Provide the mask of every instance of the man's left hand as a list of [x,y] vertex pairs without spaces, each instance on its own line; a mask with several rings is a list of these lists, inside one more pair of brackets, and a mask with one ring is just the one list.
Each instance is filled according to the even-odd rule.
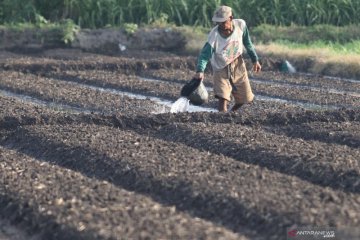
[[256,73],[261,71],[261,66],[259,62],[258,61],[254,63],[253,66],[253,71],[256,72]]

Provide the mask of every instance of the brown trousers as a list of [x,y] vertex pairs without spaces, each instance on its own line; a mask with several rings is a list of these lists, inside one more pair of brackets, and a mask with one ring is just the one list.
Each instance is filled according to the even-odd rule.
[[252,91],[248,77],[247,70],[245,64],[241,56],[226,67],[218,71],[214,71],[213,76],[215,97],[224,99],[231,102],[231,97],[233,97],[235,101],[235,104],[243,104],[251,102],[254,98],[254,95]]

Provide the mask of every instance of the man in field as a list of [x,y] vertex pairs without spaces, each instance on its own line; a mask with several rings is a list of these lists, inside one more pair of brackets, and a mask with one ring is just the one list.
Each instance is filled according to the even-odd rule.
[[208,35],[208,39],[200,53],[197,64],[195,79],[204,80],[204,71],[209,60],[212,66],[213,72],[214,89],[215,97],[219,99],[218,108],[219,112],[227,112],[227,106],[233,96],[235,103],[230,111],[237,111],[243,104],[252,102],[254,97],[249,81],[243,57],[243,51],[244,47],[249,55],[253,64],[253,72],[259,72],[261,68],[258,57],[251,41],[245,21],[241,19],[233,19],[232,10],[229,6],[220,6],[215,12],[212,21],[217,24]]

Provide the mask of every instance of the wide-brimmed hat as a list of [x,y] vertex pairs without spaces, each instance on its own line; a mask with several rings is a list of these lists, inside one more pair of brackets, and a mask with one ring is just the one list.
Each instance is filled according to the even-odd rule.
[[220,23],[223,22],[227,21],[232,15],[232,11],[231,7],[225,6],[219,6],[214,13],[212,20],[214,22]]

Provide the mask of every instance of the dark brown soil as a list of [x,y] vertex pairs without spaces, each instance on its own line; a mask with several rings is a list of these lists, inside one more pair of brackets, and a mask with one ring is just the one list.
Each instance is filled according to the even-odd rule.
[[[276,72],[264,72],[254,75],[251,82],[257,97],[254,103],[245,106],[237,113],[198,112],[173,114],[149,98],[155,97],[174,102],[179,96],[181,86],[192,77],[196,59],[192,57],[182,57],[161,52],[128,52],[121,56],[110,56],[60,49],[28,55],[0,52],[0,219],[6,219],[12,227],[27,232],[27,239],[125,239],[287,239],[287,228],[307,227],[336,227],[339,239],[358,239],[360,219],[360,82],[298,74],[289,75]],[[215,108],[216,102],[210,90],[210,101],[204,107]],[[145,95],[145,99],[134,99],[121,92]],[[211,73],[207,72],[205,83],[211,89]]]

